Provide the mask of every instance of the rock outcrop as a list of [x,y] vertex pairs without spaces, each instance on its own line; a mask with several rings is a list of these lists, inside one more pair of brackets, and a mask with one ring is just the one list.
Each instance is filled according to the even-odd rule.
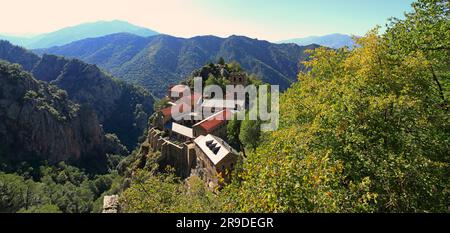
[[0,61],[0,158],[3,163],[12,164],[19,162],[33,160],[45,160],[52,164],[60,161],[85,162],[94,169],[102,169],[92,167],[105,165],[106,153],[116,153],[106,137],[94,111],[87,107],[83,107],[69,100],[65,91],[41,81],[37,81],[30,73],[26,72],[19,66]]
[[113,195],[109,196],[104,196],[103,203],[103,209],[102,213],[117,213],[120,211],[119,200],[119,196],[117,195]]
[[50,55],[43,55],[42,58],[20,47],[13,45],[6,41],[0,41],[0,58],[12,63],[17,63],[23,66],[25,70],[31,72],[35,78],[53,84],[66,91],[69,99],[86,107],[92,108],[103,127],[106,133],[115,133],[123,144],[127,146],[129,150],[133,149],[141,135],[147,127],[147,120],[153,111],[153,105],[154,99],[148,91],[126,83],[113,77],[99,69],[97,66],[88,64],[76,59],[67,59],[62,57]]

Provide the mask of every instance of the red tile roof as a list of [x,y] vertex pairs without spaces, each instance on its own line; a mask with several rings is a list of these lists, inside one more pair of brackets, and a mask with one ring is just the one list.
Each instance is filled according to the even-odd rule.
[[[176,106],[172,106],[165,108],[161,110],[162,114],[167,117],[168,116],[172,116],[172,108],[176,108]],[[181,113],[183,112],[184,108],[187,105],[183,103],[177,105],[178,107],[178,112]],[[187,108],[189,108],[188,106]]]
[[232,113],[228,110],[227,109],[217,114],[212,116],[211,118],[207,119],[198,125],[201,127],[207,131],[207,132],[211,132],[211,130],[213,130],[218,126],[226,121],[231,119],[232,115]]

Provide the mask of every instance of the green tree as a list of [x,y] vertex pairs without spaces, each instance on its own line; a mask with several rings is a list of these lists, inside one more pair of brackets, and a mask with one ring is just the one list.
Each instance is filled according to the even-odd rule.
[[427,61],[428,71],[435,87],[439,92],[441,98],[447,105],[449,100],[450,90],[450,75],[449,71],[450,63],[450,32],[450,4],[448,0],[420,0],[412,4],[414,11],[405,14],[404,19],[393,18],[388,25],[387,33],[383,36],[385,37],[392,55],[404,58],[408,56],[412,53],[419,53],[423,54]]
[[22,209],[26,210],[34,206],[44,204],[50,201],[46,196],[43,190],[43,186],[41,183],[37,183],[29,179],[27,180],[20,176],[15,174],[7,174],[0,172],[0,212],[16,212]]
[[[266,134],[257,149],[244,161],[242,173],[225,192],[230,196],[225,207],[250,213],[256,211],[279,212],[447,212],[450,182],[449,164],[450,146],[450,114],[434,75],[449,73],[449,66],[438,65],[445,62],[439,54],[428,54],[420,49],[404,51],[402,40],[391,35],[393,29],[380,37],[376,29],[357,40],[360,46],[351,51],[347,49],[333,50],[321,48],[311,52],[310,61],[304,63],[309,71],[299,74],[299,80],[280,99],[280,130]],[[433,24],[448,10],[448,1],[419,1],[414,4],[416,12],[408,15],[400,24],[413,20],[424,24],[418,30],[410,28],[402,32],[401,38],[420,41],[421,35],[433,35],[446,38]],[[439,13],[431,13],[437,9],[447,9]],[[431,19],[422,18],[425,14]],[[394,23],[391,28],[398,27]]]
[[227,64],[227,69],[231,72],[239,72],[243,71],[242,67],[241,66],[238,62],[234,61],[231,61],[233,62]]
[[216,77],[215,78],[213,74],[209,74],[207,80],[205,82],[205,86],[214,85],[219,85],[219,83]]
[[239,139],[242,143],[244,147],[243,149],[248,148],[252,150],[255,150],[260,140],[261,134],[261,122],[258,120],[250,120],[248,115],[245,120],[242,121],[240,128],[239,135]]
[[42,175],[41,181],[44,185],[44,189],[47,196],[51,199],[51,203],[56,205],[63,213],[88,213],[92,211],[95,194],[92,190],[92,186],[86,174],[76,167],[66,165],[66,164],[62,162],[54,167],[43,167],[41,168],[43,176]]
[[241,142],[239,138],[241,125],[241,121],[236,119],[236,116],[234,116],[233,119],[228,122],[227,127],[227,142],[234,148],[241,150]]
[[0,212],[14,212],[22,208],[25,202],[24,198],[27,188],[23,178],[14,174],[10,174],[0,173]]
[[218,64],[221,65],[225,65],[226,64],[224,58],[222,57],[220,57],[218,61]]
[[154,102],[153,109],[156,111],[160,110],[168,106],[169,100],[167,97],[163,97],[165,98],[162,98]]
[[170,213],[201,212],[216,212],[220,210],[220,204],[217,198],[213,195],[211,191],[207,190],[203,181],[196,177],[189,178],[185,183],[171,173],[163,174],[157,174],[144,170],[137,170],[133,179],[130,188],[125,190],[120,197],[120,201],[123,211],[135,213],[149,212],[154,213]]
[[62,213],[61,209],[60,211],[58,207],[58,206],[50,204],[43,204],[45,205],[33,206],[28,209],[22,209],[19,211],[17,212],[22,213]]

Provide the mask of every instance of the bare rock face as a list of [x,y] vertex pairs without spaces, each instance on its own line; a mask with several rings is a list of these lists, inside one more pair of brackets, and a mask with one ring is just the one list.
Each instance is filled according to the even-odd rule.
[[[120,141],[130,149],[134,147],[137,140],[147,126],[147,119],[152,112],[153,104],[153,97],[148,93],[135,87],[115,79],[102,71],[95,65],[90,65],[75,59],[65,60],[65,64],[58,75],[52,79],[51,83],[66,91],[70,99],[82,105],[91,107],[96,114],[105,131],[109,133],[114,133],[119,137]],[[47,60],[53,61],[55,56],[49,55],[45,55],[40,64],[44,65]],[[41,75],[41,80],[46,80],[45,75]],[[33,71],[35,74],[38,69],[39,65]]]
[[119,196],[117,195],[112,195],[110,196],[104,196],[103,203],[103,209],[102,213],[118,213],[119,211]]
[[83,106],[91,108],[95,113],[105,132],[116,134],[122,143],[130,149],[134,148],[137,141],[147,127],[147,119],[153,112],[153,105],[154,99],[149,92],[141,88],[128,84],[113,77],[99,69],[97,66],[88,64],[76,59],[68,59],[63,57],[45,54],[41,57],[21,47],[15,46],[8,42],[0,40],[0,59],[13,63],[18,63],[27,71],[33,74],[35,79],[44,81],[55,85],[61,89],[65,90],[69,99]]
[[83,107],[68,100],[66,92],[54,86],[35,80],[32,75],[24,71],[18,66],[0,61],[0,160],[13,163],[30,159],[37,160],[45,160],[52,164],[61,161],[80,161],[87,158],[90,162],[101,164],[106,157],[107,149],[105,136],[102,128],[93,110]]

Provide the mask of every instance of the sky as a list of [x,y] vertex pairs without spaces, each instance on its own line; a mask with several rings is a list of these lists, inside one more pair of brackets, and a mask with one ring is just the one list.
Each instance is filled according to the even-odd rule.
[[363,35],[369,30],[377,25],[383,26],[391,16],[402,17],[405,11],[411,11],[410,5],[414,0],[70,0],[0,0],[1,11],[0,18],[0,33],[12,35],[29,35],[50,32],[64,27],[77,25],[77,24],[102,20],[122,20],[166,34],[182,37],[190,37],[200,35],[213,35],[225,37],[231,35],[244,35],[249,37],[274,41],[317,35],[336,33]]

